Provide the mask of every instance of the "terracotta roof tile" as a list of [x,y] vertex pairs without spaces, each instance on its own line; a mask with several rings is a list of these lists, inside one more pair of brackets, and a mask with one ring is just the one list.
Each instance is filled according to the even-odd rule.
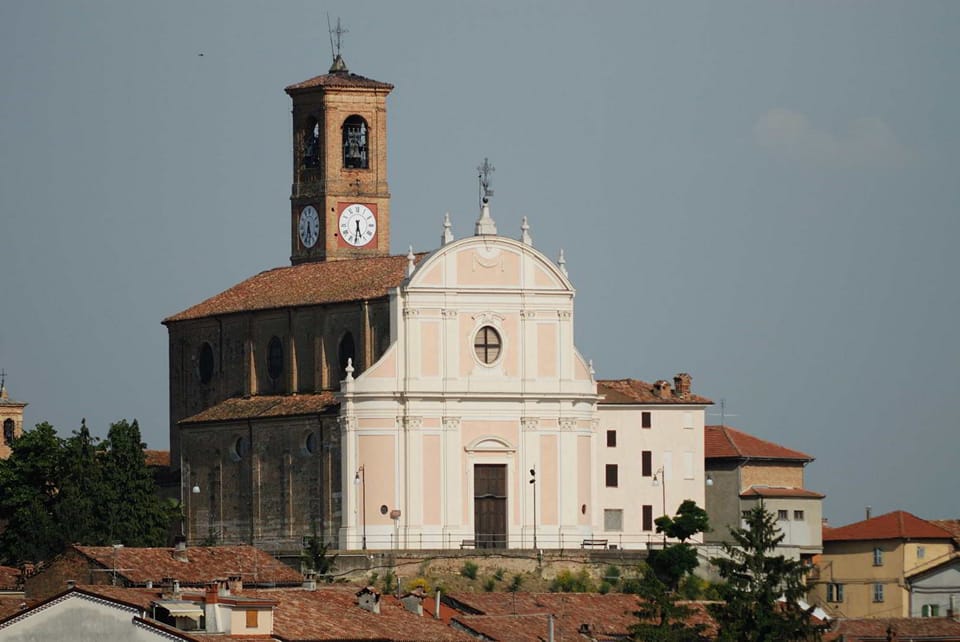
[[693,393],[681,396],[670,393],[663,397],[657,395],[654,385],[643,381],[628,378],[617,380],[597,380],[598,393],[604,397],[598,402],[602,405],[609,404],[713,404],[711,400]]
[[757,497],[774,498],[808,498],[823,499],[825,495],[812,491],[800,488],[791,488],[760,486],[753,486],[740,494],[741,498]]
[[[453,619],[473,630],[495,640],[525,641],[536,642],[546,639],[548,614],[554,614],[555,638],[563,640],[589,639],[604,640],[622,639],[629,634],[629,627],[637,622],[634,612],[639,607],[639,599],[636,595],[618,594],[560,593],[495,593],[473,594],[458,593],[447,596],[455,604],[459,603],[475,613],[459,615]],[[708,633],[714,631],[714,625],[703,603],[688,603],[694,610],[692,622],[706,624]]]
[[142,585],[149,581],[158,584],[165,578],[178,579],[183,586],[191,585],[199,586],[214,579],[238,575],[245,584],[302,584],[302,574],[255,547],[242,545],[236,546],[188,547],[182,554],[171,548],[98,547],[74,545],[74,549],[103,568],[119,568],[118,574],[130,583]]
[[[408,261],[407,256],[388,256],[335,261],[313,262],[264,271],[186,310],[166,318],[164,324],[180,321],[249,311],[363,300],[385,297],[391,289],[398,286],[405,279]],[[415,255],[418,263],[426,254]]]
[[951,533],[956,543],[960,546],[960,520],[954,519],[948,520],[928,520],[933,524]]
[[769,441],[763,440],[727,426],[707,425],[704,434],[706,459],[737,458],[813,461],[813,457],[802,452],[784,447]]
[[822,536],[824,542],[831,541],[852,541],[906,539],[953,539],[953,534],[934,524],[905,511],[896,511],[844,526],[824,530]]
[[378,81],[345,71],[346,72],[333,72],[311,78],[288,86],[284,90],[291,95],[305,89],[333,87],[338,88],[360,88],[392,90],[394,86],[388,83]]
[[895,640],[936,640],[942,642],[960,642],[960,623],[950,618],[942,618],[890,618],[838,619],[833,622],[831,630],[823,638],[825,642],[842,639],[846,642],[886,642],[888,629],[893,632]]
[[148,449],[144,451],[145,455],[145,462],[147,466],[156,467],[169,467],[170,463],[170,452],[165,450],[152,450]]
[[230,398],[195,415],[181,420],[180,424],[186,424],[221,421],[232,421],[240,419],[282,417],[323,413],[334,408],[338,403],[332,391],[318,394],[280,395],[272,396],[255,396],[247,398]]

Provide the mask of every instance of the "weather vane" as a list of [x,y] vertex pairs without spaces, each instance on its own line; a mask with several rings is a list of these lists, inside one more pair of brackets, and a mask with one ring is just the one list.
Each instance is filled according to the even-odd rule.
[[488,202],[490,197],[494,195],[494,191],[490,188],[491,180],[490,175],[495,171],[495,167],[489,161],[485,156],[483,163],[477,167],[481,204]]
[[340,57],[341,53],[342,39],[343,34],[348,33],[348,30],[341,26],[340,18],[338,17],[335,29],[331,27],[329,12],[327,15],[328,27],[328,31],[330,39],[331,49],[334,60]]

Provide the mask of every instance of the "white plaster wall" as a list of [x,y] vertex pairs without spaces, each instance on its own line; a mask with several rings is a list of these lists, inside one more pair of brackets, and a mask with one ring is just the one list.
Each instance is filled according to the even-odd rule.
[[128,608],[124,608],[77,593],[72,593],[42,609],[35,610],[18,619],[10,621],[0,630],[0,639],[18,642],[49,642],[53,640],[69,640],[73,642],[103,642],[107,640],[127,640],[135,642],[169,639],[157,632],[134,625],[133,618],[141,613]]

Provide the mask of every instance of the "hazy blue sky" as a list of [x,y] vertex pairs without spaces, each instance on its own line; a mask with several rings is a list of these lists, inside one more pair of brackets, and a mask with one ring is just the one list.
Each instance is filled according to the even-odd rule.
[[960,374],[958,220],[960,2],[453,3],[449,2],[30,2],[0,2],[0,360],[12,397],[29,402],[27,424],[48,420],[67,436],[84,417],[99,436],[118,418],[138,418],[150,447],[166,448],[168,412],[166,331],[159,321],[264,269],[289,264],[290,102],[282,87],[327,71],[331,60],[325,12],[345,22],[344,55],[351,71],[397,85],[388,102],[393,253],[436,248],[444,212],[450,211],[458,237],[471,233],[476,214],[476,167],[486,155],[495,164],[493,215],[504,235],[518,236],[521,216],[529,216],[535,245],[553,258],[562,246],[577,293],[576,342],[602,378],[635,377],[650,381],[688,370],[697,392],[727,403],[728,424],[815,456],[806,485],[827,495],[824,512],[834,524],[858,520],[868,503],[878,513],[901,508],[927,518],[959,517],[957,466]]

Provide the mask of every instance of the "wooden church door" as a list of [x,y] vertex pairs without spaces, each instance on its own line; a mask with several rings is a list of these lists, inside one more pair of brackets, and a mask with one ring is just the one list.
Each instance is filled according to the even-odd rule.
[[505,548],[507,539],[507,482],[506,465],[476,464],[474,468],[474,506],[475,540],[477,548]]

